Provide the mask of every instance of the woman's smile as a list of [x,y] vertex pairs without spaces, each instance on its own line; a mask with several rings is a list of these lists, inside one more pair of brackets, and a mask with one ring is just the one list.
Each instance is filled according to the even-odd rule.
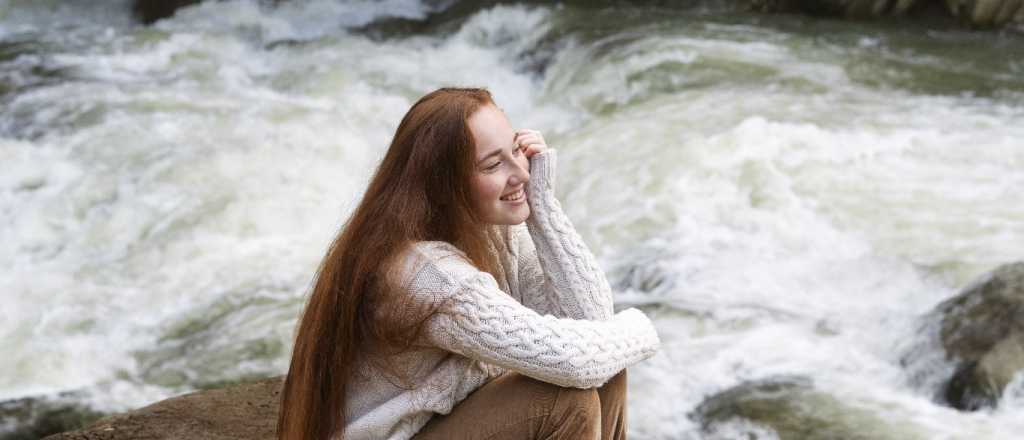
[[511,194],[501,197],[500,200],[511,203],[515,204],[519,204],[525,201],[525,191],[522,187],[520,189]]

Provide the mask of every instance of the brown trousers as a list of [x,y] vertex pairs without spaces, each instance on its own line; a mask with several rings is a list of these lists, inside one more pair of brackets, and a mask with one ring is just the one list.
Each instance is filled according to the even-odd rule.
[[515,373],[506,373],[483,385],[454,407],[449,414],[435,416],[412,440],[526,440],[589,439],[618,440],[626,438],[626,369],[600,387],[593,389],[566,388],[543,382]]

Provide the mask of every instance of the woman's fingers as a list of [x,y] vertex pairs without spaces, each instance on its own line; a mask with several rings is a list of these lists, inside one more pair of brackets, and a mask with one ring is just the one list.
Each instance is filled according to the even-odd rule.
[[517,144],[519,145],[542,144],[544,144],[543,138],[535,135],[525,135],[517,138]]
[[528,157],[532,157],[534,154],[542,152],[548,148],[543,142],[539,141],[535,141],[525,140],[521,145],[524,150],[524,154]]
[[528,129],[521,129],[516,131],[515,136],[516,146],[525,147],[524,153],[529,157],[541,152],[548,148],[540,132]]
[[533,141],[529,143],[544,143],[542,135],[538,132],[534,130],[520,130],[515,133],[515,138],[517,142],[528,141],[526,140]]

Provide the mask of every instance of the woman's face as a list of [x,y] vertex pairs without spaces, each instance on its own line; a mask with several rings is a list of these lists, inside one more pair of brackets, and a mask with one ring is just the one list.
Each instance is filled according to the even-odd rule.
[[529,179],[529,161],[521,149],[516,147],[514,141],[514,132],[508,120],[502,111],[493,105],[486,105],[474,112],[467,121],[476,145],[475,169],[472,181],[473,208],[483,221],[492,224],[514,225],[524,222],[530,216],[530,209],[526,199],[526,183]]

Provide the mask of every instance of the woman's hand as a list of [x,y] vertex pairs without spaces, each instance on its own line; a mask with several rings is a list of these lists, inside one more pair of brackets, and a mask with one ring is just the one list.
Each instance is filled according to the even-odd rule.
[[516,147],[523,148],[523,152],[528,159],[535,154],[548,150],[548,147],[539,131],[528,129],[520,129],[515,132],[514,140]]

